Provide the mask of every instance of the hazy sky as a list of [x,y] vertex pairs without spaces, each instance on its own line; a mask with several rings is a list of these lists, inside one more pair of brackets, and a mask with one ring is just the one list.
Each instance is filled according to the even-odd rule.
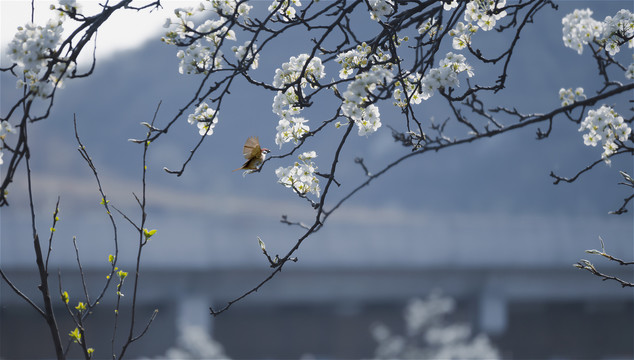
[[[102,60],[118,51],[136,48],[148,40],[159,38],[164,31],[162,26],[167,18],[173,16],[173,10],[178,7],[194,6],[199,1],[162,1],[163,8],[150,12],[145,11],[141,17],[135,10],[117,11],[100,29],[98,55]],[[31,2],[24,0],[1,0],[0,5],[0,21],[1,25],[0,38],[2,49],[12,40],[16,28],[30,21],[31,11]],[[35,23],[44,23],[52,13],[48,11],[50,4],[59,4],[55,1],[36,0],[35,5]],[[100,8],[99,4],[105,1],[80,1],[82,14],[89,16],[97,13]],[[140,4],[148,3],[152,0],[136,2]],[[65,31],[69,32],[73,28],[66,26]],[[84,56],[92,55],[84,52]]]

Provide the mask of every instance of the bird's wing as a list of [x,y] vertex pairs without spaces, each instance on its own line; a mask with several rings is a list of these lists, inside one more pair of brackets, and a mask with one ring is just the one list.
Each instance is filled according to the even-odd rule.
[[245,158],[246,159],[250,159],[261,156],[261,149],[258,138],[256,137],[249,137],[246,141],[244,146],[243,149],[243,154]]

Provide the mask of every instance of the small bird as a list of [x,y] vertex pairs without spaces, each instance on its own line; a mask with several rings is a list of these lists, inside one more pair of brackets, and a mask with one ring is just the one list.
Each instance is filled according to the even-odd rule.
[[258,138],[253,136],[248,138],[245,143],[243,149],[243,155],[247,160],[241,167],[232,171],[242,170],[246,170],[250,172],[257,169],[263,162],[265,160],[266,154],[270,152],[270,150],[266,148],[261,148]]

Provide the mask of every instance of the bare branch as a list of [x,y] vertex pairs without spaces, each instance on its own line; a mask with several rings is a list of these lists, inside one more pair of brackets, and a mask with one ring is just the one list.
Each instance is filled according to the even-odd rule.
[[[620,283],[622,287],[634,287],[634,283],[627,281],[621,279],[615,276],[605,274],[597,270],[595,266],[589,261],[582,258],[580,261],[573,265],[574,266],[580,269],[583,269],[588,271],[594,275],[600,277],[604,281],[608,280],[612,280]],[[605,250],[605,245],[603,240],[600,236],[599,238],[601,245],[601,251],[595,249],[589,250],[584,251],[589,254],[598,255],[602,256],[610,261],[616,262],[620,265],[625,266],[634,265],[634,261],[624,261],[609,254]]]

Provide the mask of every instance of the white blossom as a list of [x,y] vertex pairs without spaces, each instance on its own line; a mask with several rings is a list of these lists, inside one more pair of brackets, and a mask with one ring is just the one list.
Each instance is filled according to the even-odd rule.
[[563,37],[564,45],[575,50],[581,55],[583,51],[583,45],[587,44],[595,38],[600,36],[603,31],[603,24],[591,18],[592,12],[590,9],[583,10],[577,9],[574,12],[567,15],[562,19],[563,30]]
[[452,42],[452,47],[457,50],[461,50],[471,43],[471,37],[477,30],[479,26],[471,24],[470,22],[466,24],[458,21],[455,28],[449,31],[449,35],[453,37]]
[[623,9],[617,12],[614,17],[608,16],[601,22],[596,20],[591,17],[592,13],[590,9],[582,10],[576,9],[571,13],[566,15],[562,20],[563,30],[562,28],[564,45],[576,50],[581,55],[583,51],[583,46],[595,41],[604,47],[605,51],[612,56],[616,55],[620,50],[620,46],[625,43],[624,39],[628,39],[627,43],[630,48],[634,47],[634,40],[631,39],[634,35],[634,15],[629,10]]
[[[75,66],[66,62],[64,58],[58,58],[57,52],[62,40],[63,24],[66,19],[64,11],[58,11],[56,16],[48,20],[44,26],[29,23],[19,27],[8,47],[7,52],[9,59],[21,70],[17,73],[21,74],[16,84],[20,88],[26,86],[31,93],[42,97],[47,97],[51,95],[56,87],[62,87],[64,75]],[[74,1],[67,0],[60,3],[60,9],[70,11],[77,8]],[[54,65],[50,65],[53,57],[57,57]]]
[[[281,148],[284,143],[292,141],[296,144],[310,129],[307,124],[308,120],[302,117],[296,117],[302,109],[298,106],[299,96],[296,92],[298,87],[292,86],[283,91],[278,91],[273,100],[272,111],[280,117],[276,131],[275,141]],[[276,69],[273,81],[273,86],[283,88],[299,81],[299,91],[301,91],[309,84],[312,88],[316,82],[326,76],[325,69],[320,58],[314,56],[311,60],[308,54],[300,54],[299,56],[290,58],[288,62],[282,64],[281,68]]]
[[634,39],[631,38],[634,36],[634,15],[628,9],[620,9],[614,17],[607,16],[603,22],[603,28],[602,39],[605,43],[604,45],[606,52],[613,56],[620,51],[620,47],[623,42],[623,38],[630,38],[627,42],[629,48],[634,47]]
[[385,85],[391,81],[393,77],[392,72],[384,67],[376,65],[372,67],[369,71],[363,72],[355,76],[355,80],[350,83],[343,95],[344,101],[341,107],[343,115],[353,120],[358,127],[358,132],[359,136],[367,135],[376,131],[381,125],[379,109],[375,104],[366,105],[369,100],[368,95],[373,93],[378,85]]
[[206,74],[213,69],[221,69],[222,65],[221,61],[222,53],[220,50],[215,50],[208,46],[204,46],[199,41],[187,47],[185,50],[179,50],[177,53],[177,57],[181,60],[179,66],[179,73],[183,74],[202,73]]
[[574,91],[570,88],[566,89],[562,88],[559,91],[559,95],[561,102],[562,107],[567,106],[575,102],[586,99],[586,95],[584,93],[584,89],[578,86]]
[[[394,104],[400,107],[406,107],[408,99],[410,104],[420,104],[423,99],[422,92],[423,92],[420,81],[422,77],[421,73],[409,74],[401,83],[400,81],[395,83],[395,88],[393,96],[396,101]],[[405,100],[403,97],[404,94]]]
[[452,0],[452,1],[448,3],[444,1],[442,1],[443,5],[443,10],[448,11],[458,6],[458,1],[456,0]]
[[[437,89],[444,88],[455,88],[460,85],[458,74],[465,72],[471,78],[474,74],[472,68],[466,61],[464,55],[449,52],[439,63],[439,67],[430,69],[426,75],[421,79],[419,74],[411,74],[405,84],[406,96],[412,100],[409,100],[415,104],[421,103],[419,99],[426,100],[432,96]],[[405,103],[401,97],[403,91],[399,91],[394,94],[396,101],[395,105],[403,107]],[[414,91],[420,82],[418,90]]]
[[601,141],[603,150],[602,157],[605,162],[608,166],[611,162],[609,158],[618,148],[617,140],[623,142],[628,140],[632,131],[628,124],[624,119],[609,106],[604,105],[596,110],[589,110],[586,118],[581,123],[579,131],[589,131],[583,137],[585,145],[594,147]]
[[[273,87],[282,88],[286,85],[292,84],[299,79],[301,87],[304,87],[311,82],[314,82],[325,77],[325,69],[319,57],[312,57],[309,62],[308,59],[311,57],[307,54],[300,54],[299,56],[290,58],[288,62],[284,63],[281,68],[276,69],[273,83]],[[305,72],[302,72],[307,61],[308,61]]]
[[370,7],[370,11],[371,19],[378,21],[381,16],[388,16],[392,14],[394,10],[394,4],[393,0],[367,0]]
[[276,128],[277,132],[276,136],[275,141],[281,148],[283,144],[292,141],[297,144],[302,137],[310,130],[309,126],[304,124],[309,120],[299,117],[286,117],[280,119],[277,127]]
[[213,129],[218,121],[218,111],[210,108],[208,104],[203,102],[195,109],[194,113],[189,115],[187,119],[188,123],[192,124],[197,126],[200,135],[213,135]]
[[253,55],[257,50],[257,45],[255,44],[251,45],[251,41],[245,41],[244,45],[231,47],[237,59],[238,58],[241,62],[244,58],[247,62],[252,60],[251,65],[251,69],[257,69],[259,62],[259,53],[256,52],[255,59]]
[[[243,3],[239,5],[233,0],[225,1],[214,1],[203,3],[194,8],[178,8],[174,10],[176,19],[167,19],[164,25],[167,31],[161,40],[167,44],[176,45],[187,45],[187,47],[178,51],[176,56],[180,59],[179,70],[180,74],[206,74],[223,68],[223,52],[221,47],[225,40],[237,41],[235,32],[226,26],[227,20],[221,18],[234,17],[246,19],[252,6]],[[258,55],[252,57],[257,48],[254,43],[250,52],[246,42],[243,46],[231,48],[241,60],[245,56],[249,60],[253,59],[252,66],[256,69],[258,62]],[[196,25],[193,20],[195,15],[208,10],[222,17],[214,19],[206,19],[203,23]]]
[[[354,49],[341,53],[337,56],[336,61],[340,64],[342,68],[339,73],[340,79],[346,79],[352,74],[354,70],[367,68],[371,64],[369,69],[361,72],[356,75],[353,81],[349,83],[347,88],[343,95],[344,100],[341,106],[342,114],[353,121],[357,125],[359,136],[366,136],[378,130],[381,126],[379,107],[373,104],[369,104],[370,100],[368,95],[373,93],[378,85],[386,85],[394,78],[388,61],[390,56],[379,51],[375,54],[372,54],[372,48],[363,42]],[[337,121],[336,128],[340,127],[341,123]],[[397,46],[400,41],[408,39],[404,38],[396,42]],[[375,65],[371,65],[373,63],[378,63]]]
[[320,196],[320,191],[319,180],[315,174],[317,167],[312,160],[317,157],[315,150],[303,153],[298,156],[299,161],[294,163],[294,165],[285,168],[283,167],[276,169],[275,173],[278,178],[278,182],[288,188],[292,188],[297,193],[301,195],[311,193],[318,197]]
[[484,31],[489,31],[494,27],[497,21],[503,18],[507,15],[506,10],[500,10],[506,6],[506,0],[473,0],[467,3],[464,16],[464,20],[468,22],[476,22],[479,27]]
[[354,69],[366,67],[368,63],[368,57],[371,51],[371,47],[364,42],[356,47],[356,48],[339,54],[335,60],[342,68],[339,73],[339,77],[342,79],[347,79],[352,73]]
[[283,118],[293,115],[299,114],[301,109],[294,105],[298,102],[298,97],[295,92],[294,88],[290,87],[284,92],[278,91],[274,99],[272,109],[273,112]]
[[237,1],[233,0],[210,0],[211,6],[213,10],[219,15],[227,18],[232,16],[243,17],[248,17],[249,11],[254,7],[243,2],[239,5],[236,10]]
[[293,20],[296,15],[296,10],[293,6],[302,6],[301,1],[297,0],[282,0],[281,2],[278,0],[274,0],[268,8],[268,12],[272,12],[278,9],[277,12],[284,18],[288,20]]

